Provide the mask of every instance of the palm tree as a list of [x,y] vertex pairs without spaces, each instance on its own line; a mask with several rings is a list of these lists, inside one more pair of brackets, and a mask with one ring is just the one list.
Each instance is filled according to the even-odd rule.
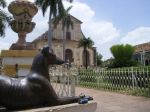
[[[3,37],[5,36],[5,30],[7,23],[9,23],[11,19],[10,15],[9,17],[8,14],[1,9],[0,10],[0,36]],[[0,7],[5,8],[6,6],[6,1],[4,0],[0,0]]]
[[73,23],[71,19],[71,15],[69,13],[70,9],[71,11],[72,6],[71,6],[69,7],[65,10],[64,11],[62,15],[57,16],[55,20],[54,21],[54,27],[58,27],[57,26],[60,21],[62,21],[62,25],[63,35],[63,60],[65,60],[65,46],[66,42],[65,33],[65,29],[66,27],[66,31],[67,33],[71,25],[72,30],[73,28]]
[[[49,23],[48,38],[48,44],[50,48],[50,51],[52,51],[51,45],[52,41],[52,32],[51,21],[52,17],[55,18],[56,18],[57,15],[62,15],[64,11],[64,7],[62,1],[63,0],[35,0],[35,4],[42,9],[43,15],[44,17],[45,15],[45,14],[48,8],[49,8]],[[68,0],[67,1],[71,2],[74,0]]]
[[86,69],[87,69],[87,65],[88,67],[87,62],[87,52],[88,54],[87,48],[93,48],[91,47],[95,44],[94,43],[90,38],[89,36],[88,38],[84,38],[80,39],[79,43],[79,47],[83,47],[83,51],[85,54],[86,61],[85,62]]
[[100,53],[96,52],[96,56],[97,66],[103,65],[102,64],[102,57],[103,57]]

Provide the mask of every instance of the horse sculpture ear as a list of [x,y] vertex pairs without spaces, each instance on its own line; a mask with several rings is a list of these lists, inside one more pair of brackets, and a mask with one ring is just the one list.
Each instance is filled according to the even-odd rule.
[[64,61],[58,57],[55,57],[57,56],[49,51],[49,47],[44,47],[41,52],[45,57],[49,57],[51,54],[52,61],[51,59],[51,64],[55,64],[59,65],[64,63]]
[[50,52],[49,51],[49,47],[44,47],[41,52],[44,56],[49,56]]

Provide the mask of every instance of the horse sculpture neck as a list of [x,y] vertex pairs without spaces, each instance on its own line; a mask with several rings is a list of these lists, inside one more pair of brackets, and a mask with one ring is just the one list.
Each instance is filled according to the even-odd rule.
[[46,64],[45,61],[46,61],[44,56],[41,54],[40,54],[36,56],[33,61],[31,68],[31,73],[36,73],[44,77],[50,81],[49,76],[49,71],[48,67],[49,69],[49,64]]

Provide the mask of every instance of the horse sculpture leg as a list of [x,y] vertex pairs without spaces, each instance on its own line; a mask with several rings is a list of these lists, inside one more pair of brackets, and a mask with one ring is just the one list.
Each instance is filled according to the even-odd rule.
[[80,97],[71,97],[59,98],[56,93],[52,86],[49,82],[48,80],[41,76],[36,77],[38,76],[37,75],[33,76],[32,74],[32,78],[29,78],[29,80],[33,83],[35,83],[40,84],[44,94],[43,95],[45,101],[48,106],[62,105],[65,104],[73,103],[78,102],[79,98]]
[[52,104],[51,103],[54,105],[62,105],[67,104],[74,103],[78,102],[79,98],[80,97],[64,97],[62,98],[58,97],[56,93],[51,84],[49,84],[48,88],[50,88],[46,90],[50,90],[47,92],[51,94],[47,96],[48,103]]

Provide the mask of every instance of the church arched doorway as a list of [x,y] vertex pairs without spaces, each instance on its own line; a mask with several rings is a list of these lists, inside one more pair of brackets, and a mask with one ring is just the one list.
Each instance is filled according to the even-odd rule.
[[83,51],[82,59],[83,61],[83,66],[85,66],[86,68],[86,63],[88,67],[90,64],[90,56],[88,51],[86,50],[87,51]]
[[65,62],[67,62],[72,63],[73,61],[73,53],[71,49],[66,49],[65,52]]

